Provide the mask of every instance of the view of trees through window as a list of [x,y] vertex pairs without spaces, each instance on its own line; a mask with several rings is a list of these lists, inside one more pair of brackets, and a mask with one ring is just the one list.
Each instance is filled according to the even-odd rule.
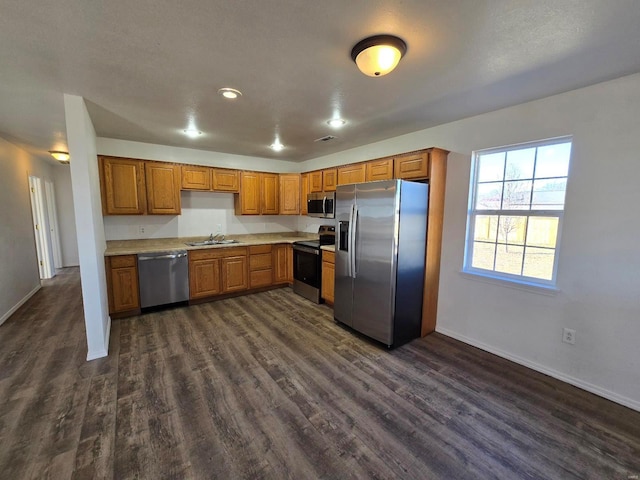
[[537,283],[549,284],[555,282],[556,251],[563,211],[571,147],[571,141],[565,139],[488,151],[478,152],[475,156],[467,239],[466,271],[485,271],[504,278],[520,278]]

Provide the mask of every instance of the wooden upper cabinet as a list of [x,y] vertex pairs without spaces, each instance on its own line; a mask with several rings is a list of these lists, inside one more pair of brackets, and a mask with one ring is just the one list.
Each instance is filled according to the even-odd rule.
[[261,214],[270,215],[275,215],[279,214],[279,189],[278,174],[264,173],[260,173],[261,183]]
[[336,190],[337,180],[337,168],[329,168],[331,169],[326,169],[322,171],[323,181],[323,187],[322,191],[328,192]]
[[308,211],[307,210],[307,198],[309,191],[309,175],[305,173],[301,175],[300,196],[300,215],[307,215]]
[[256,172],[246,171],[241,171],[240,176],[240,193],[235,198],[235,204],[236,214],[245,215],[260,215],[260,174]]
[[279,174],[279,213],[282,215],[296,215],[300,214],[301,184],[301,178],[299,174]]
[[309,189],[309,193],[323,192],[323,171],[315,171],[308,174]]
[[354,164],[338,167],[337,172],[337,185],[352,184],[357,183],[361,183],[365,182],[365,170],[366,168],[364,162],[359,164]]
[[181,189],[186,190],[201,190],[206,191],[211,190],[211,168],[203,166],[183,165],[181,167]]
[[239,193],[240,176],[238,170],[221,169],[215,168],[212,171],[212,190],[217,191],[228,192]]
[[103,215],[139,215],[147,213],[146,203],[145,174],[144,161],[140,160],[99,156]]
[[429,152],[424,151],[397,156],[394,159],[394,177],[398,179],[425,179],[429,177]]
[[147,195],[147,213],[152,214],[158,214],[177,215],[181,213],[180,194],[180,167],[174,164],[158,162],[145,162],[145,176]]
[[365,181],[368,182],[373,181],[394,179],[394,162],[392,157],[370,161],[366,163]]

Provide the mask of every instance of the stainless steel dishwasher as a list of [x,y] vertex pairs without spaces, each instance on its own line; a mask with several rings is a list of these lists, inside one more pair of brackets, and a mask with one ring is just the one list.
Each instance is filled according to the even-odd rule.
[[138,254],[138,264],[140,299],[141,308],[156,306],[187,301],[189,297],[188,259],[186,250],[181,250],[142,254]]

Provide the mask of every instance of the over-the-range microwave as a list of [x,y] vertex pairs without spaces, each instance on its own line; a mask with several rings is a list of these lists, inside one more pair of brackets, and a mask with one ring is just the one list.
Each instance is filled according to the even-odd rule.
[[307,214],[308,216],[324,218],[335,218],[335,192],[323,192],[319,193],[310,193],[307,197]]

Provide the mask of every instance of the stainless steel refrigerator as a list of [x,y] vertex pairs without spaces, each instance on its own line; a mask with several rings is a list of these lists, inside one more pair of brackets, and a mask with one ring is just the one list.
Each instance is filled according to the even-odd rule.
[[389,180],[358,184],[338,186],[336,192],[336,236],[334,316],[336,320],[390,347],[398,346],[420,336],[422,314],[427,222],[428,185],[400,180]]

